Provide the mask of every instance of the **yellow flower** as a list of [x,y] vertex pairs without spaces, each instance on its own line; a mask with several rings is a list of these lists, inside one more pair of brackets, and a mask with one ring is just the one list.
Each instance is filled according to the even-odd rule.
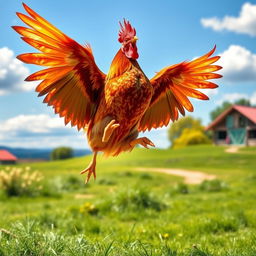
[[168,233],[164,233],[163,235],[162,233],[162,238],[164,239],[168,239],[169,238],[169,234]]

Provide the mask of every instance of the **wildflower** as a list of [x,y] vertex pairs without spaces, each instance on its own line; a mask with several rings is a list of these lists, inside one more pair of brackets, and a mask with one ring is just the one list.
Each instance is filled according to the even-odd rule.
[[159,234],[160,239],[163,240],[167,240],[169,238],[169,234],[167,233],[163,233],[165,234]]
[[94,215],[92,214],[96,214],[98,213],[98,209],[93,204],[89,202],[87,202],[83,204],[80,208],[80,212],[83,213],[88,213]]
[[41,186],[40,181],[42,180],[43,176],[38,172],[32,172],[31,173],[30,168],[19,168],[15,167],[11,168],[8,168],[8,173],[6,168],[5,171],[0,171],[0,184],[1,188],[5,191],[7,195],[12,196],[31,195],[38,191],[42,189]]
[[30,171],[31,169],[31,167],[30,166],[26,166],[25,169],[26,171]]
[[167,233],[165,233],[161,236],[165,239],[168,239],[169,238],[169,234]]

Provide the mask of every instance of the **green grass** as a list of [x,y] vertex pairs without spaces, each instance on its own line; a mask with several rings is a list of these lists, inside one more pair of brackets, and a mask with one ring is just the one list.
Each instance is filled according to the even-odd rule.
[[[173,150],[153,150],[135,149],[131,154],[123,154],[116,158],[105,159],[99,155],[97,167],[97,181],[91,180],[87,186],[83,184],[84,177],[79,175],[79,171],[83,169],[89,163],[91,156],[61,161],[38,163],[31,164],[32,170],[39,170],[44,176],[48,184],[46,193],[39,197],[7,197],[0,194],[0,228],[5,230],[0,233],[0,256],[19,255],[92,255],[177,256],[183,255],[190,256],[256,256],[256,148],[240,149],[238,154],[225,153],[225,147],[203,146],[196,146]],[[184,185],[182,178],[159,173],[134,171],[136,167],[184,168],[190,170],[199,170],[206,173],[215,174],[218,179],[197,185]]]

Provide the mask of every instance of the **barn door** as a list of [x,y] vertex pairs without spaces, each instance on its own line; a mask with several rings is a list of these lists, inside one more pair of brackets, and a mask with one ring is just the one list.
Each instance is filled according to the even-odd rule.
[[240,144],[244,144],[245,142],[246,129],[242,128],[232,128],[228,130],[228,134],[230,139],[231,144],[235,144],[239,145]]
[[234,126],[234,119],[232,115],[228,115],[230,116],[227,116],[226,121],[226,125],[228,129],[235,127]]

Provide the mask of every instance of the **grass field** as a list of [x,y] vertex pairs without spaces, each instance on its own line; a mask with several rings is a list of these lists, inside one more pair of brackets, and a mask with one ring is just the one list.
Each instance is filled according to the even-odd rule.
[[[256,256],[256,148],[242,149],[236,154],[226,153],[224,147],[204,146],[195,146],[177,150],[136,149],[131,153],[122,155],[116,158],[104,159],[99,155],[97,169],[97,180],[84,185],[83,181],[85,177],[80,176],[79,172],[89,163],[91,156],[62,161],[49,162],[30,164],[31,168],[43,174],[45,187],[39,196],[29,197],[6,196],[2,190],[0,199],[0,256],[16,255],[85,255],[92,256],[96,255],[169,256],[179,255],[196,256],[216,255],[223,256]],[[216,175],[217,179],[196,185],[185,185],[182,178],[165,174],[149,172],[137,172],[135,167],[151,167],[180,168],[199,171]]]

